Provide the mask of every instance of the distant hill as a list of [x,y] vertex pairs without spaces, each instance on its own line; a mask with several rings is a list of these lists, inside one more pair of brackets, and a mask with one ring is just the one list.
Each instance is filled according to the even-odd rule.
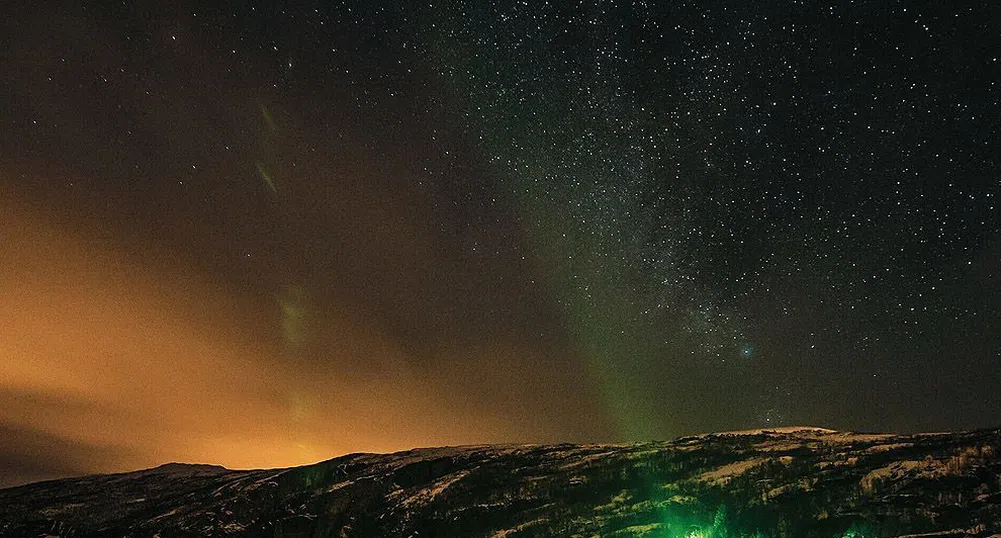
[[840,538],[919,536],[946,538],[1001,535],[1001,430],[911,435],[859,434],[804,427],[697,435],[664,442],[617,445],[512,445],[422,449],[390,454],[354,454],[312,465],[278,470],[233,471],[217,466],[174,463],[143,471],[44,482],[0,490],[0,536],[34,537],[153,536],[342,537],[608,537],[727,538],[753,537]]

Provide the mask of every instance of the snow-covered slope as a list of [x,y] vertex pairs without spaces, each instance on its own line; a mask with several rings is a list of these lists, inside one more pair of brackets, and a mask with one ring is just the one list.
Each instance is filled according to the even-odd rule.
[[390,454],[355,454],[300,468],[236,472],[214,466],[173,464],[138,472],[45,482],[0,491],[0,536],[113,536],[508,537],[575,536],[733,538],[742,536],[793,537],[989,536],[1001,530],[1001,430],[907,436],[847,433],[806,427],[690,436],[669,442],[615,445],[480,446],[424,449]]

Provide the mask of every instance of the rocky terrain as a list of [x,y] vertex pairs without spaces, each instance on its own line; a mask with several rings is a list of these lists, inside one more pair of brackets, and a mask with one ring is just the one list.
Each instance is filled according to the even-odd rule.
[[698,435],[665,442],[618,445],[560,445],[478,446],[422,449],[391,454],[354,454],[303,467],[275,470],[235,471],[216,466],[172,464],[137,472],[51,481],[0,490],[0,536],[88,536],[419,537],[639,537],[702,538],[775,537],[1001,537],[1001,493],[1001,430],[911,435],[845,433],[813,428]]

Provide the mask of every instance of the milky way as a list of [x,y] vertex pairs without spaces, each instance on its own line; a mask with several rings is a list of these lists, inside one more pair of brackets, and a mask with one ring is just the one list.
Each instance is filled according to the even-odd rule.
[[[978,287],[996,288],[998,183],[995,159],[999,68],[996,55],[986,54],[990,16],[976,9],[948,12],[908,9],[905,5],[765,8],[754,6],[658,8],[642,3],[507,5],[440,16],[434,24],[446,52],[438,55],[438,70],[461,87],[463,113],[477,148],[524,211],[522,226],[537,238],[537,254],[549,261],[559,303],[600,377],[618,381],[606,398],[632,398],[620,391],[653,390],[666,382],[663,376],[648,377],[655,362],[683,370],[666,385],[688,399],[693,368],[712,370],[696,389],[717,392],[735,383],[760,420],[807,419],[794,411],[827,391],[843,391],[872,406],[931,382],[923,377],[950,363],[997,378],[997,332]],[[848,400],[822,414],[855,416]],[[966,341],[986,338],[995,346],[963,350]]]

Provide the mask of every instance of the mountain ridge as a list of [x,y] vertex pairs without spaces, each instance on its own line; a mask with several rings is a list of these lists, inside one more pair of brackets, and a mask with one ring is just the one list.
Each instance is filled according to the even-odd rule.
[[494,537],[591,536],[696,538],[935,536],[990,536],[1001,531],[1001,429],[906,435],[842,432],[809,426],[701,434],[672,440],[621,444],[538,444],[474,445],[412,449],[388,454],[354,453],[304,466],[277,469],[233,470],[206,464],[169,463],[142,471],[48,481],[0,490],[0,536],[338,536],[473,536]]

